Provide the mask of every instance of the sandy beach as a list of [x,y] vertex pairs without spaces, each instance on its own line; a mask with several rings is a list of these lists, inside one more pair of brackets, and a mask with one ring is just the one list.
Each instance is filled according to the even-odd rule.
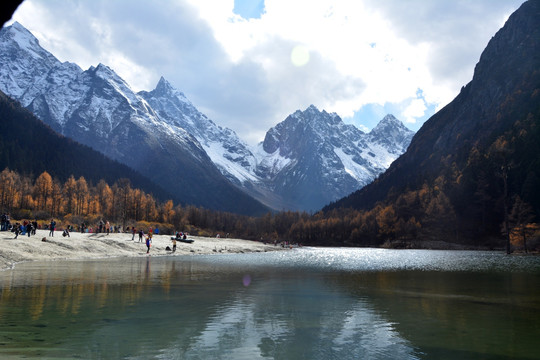
[[[132,235],[127,233],[101,234],[86,233],[84,234],[72,232],[69,237],[63,237],[61,231],[55,232],[54,236],[49,236],[49,230],[37,230],[36,235],[29,236],[20,234],[16,240],[13,232],[0,232],[0,269],[5,270],[13,267],[18,263],[28,261],[89,259],[115,257],[129,257],[148,256],[146,244],[138,241],[138,234],[132,241]],[[193,236],[188,237],[195,241],[190,244],[178,242],[176,252],[167,251],[166,247],[173,247],[170,235],[153,235],[150,256],[174,256],[192,254],[238,253],[259,252],[282,250],[281,246],[276,246],[253,241],[228,238],[213,238]],[[43,237],[47,241],[42,241]]]

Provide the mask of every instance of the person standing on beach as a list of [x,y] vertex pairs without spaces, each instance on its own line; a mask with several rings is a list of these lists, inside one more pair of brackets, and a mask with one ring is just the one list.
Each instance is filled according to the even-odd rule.
[[105,227],[106,225],[106,232],[108,236],[109,234],[111,225],[110,227],[110,225],[109,221],[107,221]]
[[133,225],[132,230],[132,241],[134,241],[134,238],[136,233],[136,229]]
[[139,242],[143,242],[143,239],[144,233],[142,229],[140,229],[139,232]]
[[149,253],[151,245],[151,241],[152,237],[151,233],[149,233],[146,238],[147,254]]
[[49,223],[50,229],[49,236],[55,237],[54,236],[54,232],[56,224],[57,223],[53,220],[55,219],[51,219],[50,225]]
[[176,239],[174,238],[172,238],[173,248],[172,252],[174,253],[176,250],[176,245],[177,247],[176,243]]

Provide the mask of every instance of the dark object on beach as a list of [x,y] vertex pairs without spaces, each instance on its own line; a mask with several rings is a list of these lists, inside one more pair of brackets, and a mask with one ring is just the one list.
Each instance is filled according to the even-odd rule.
[[165,250],[168,251],[172,251],[170,247],[168,245]]
[[181,238],[171,237],[171,240],[175,240],[185,243],[192,243],[195,241],[192,239],[185,239]]
[[43,237],[41,241],[44,242],[48,241],[47,240],[46,237]]

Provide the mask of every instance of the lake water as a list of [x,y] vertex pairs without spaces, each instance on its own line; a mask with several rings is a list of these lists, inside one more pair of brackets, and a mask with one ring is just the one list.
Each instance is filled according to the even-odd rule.
[[306,248],[280,252],[230,255],[155,257],[86,261],[36,262],[17,265],[14,270],[0,272],[0,358],[79,359],[540,359],[540,257],[484,252],[360,249],[316,249]]

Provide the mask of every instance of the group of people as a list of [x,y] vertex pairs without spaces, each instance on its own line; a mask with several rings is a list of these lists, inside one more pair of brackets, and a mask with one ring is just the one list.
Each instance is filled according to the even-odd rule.
[[[15,233],[15,239],[21,234],[23,235],[27,234],[29,237],[36,234],[36,229],[38,229],[38,223],[36,219],[32,222],[25,220],[22,224],[18,222],[14,225],[11,225],[9,214],[3,214],[1,218],[1,231],[6,231],[10,230]],[[155,234],[160,234],[158,228],[149,228],[146,234],[143,229],[138,229],[134,226],[130,228],[126,228],[126,231],[131,231],[132,235],[132,240],[135,241],[135,235],[138,234],[138,242],[145,242],[147,249],[147,255],[150,251],[152,240],[152,236]],[[101,220],[95,229],[96,233],[106,232],[108,236],[113,229],[108,221],[106,222]],[[49,236],[54,237],[54,233],[56,229],[57,222],[52,218],[49,223],[44,226],[44,228],[49,230]],[[173,246],[172,252],[176,252],[176,240],[187,239],[187,233],[177,232],[175,238],[172,238]],[[92,232],[92,228],[88,229],[87,224],[83,223],[79,226],[80,233]],[[63,229],[62,235],[70,237],[70,231],[73,231],[73,227],[69,225]],[[115,227],[114,232],[118,231]]]
[[38,226],[36,219],[32,222],[26,220],[22,222],[24,223],[15,222],[17,223],[13,226],[11,231],[15,234],[15,239],[17,239],[19,235],[19,234],[26,235],[29,237],[36,234],[36,230]]
[[122,228],[120,225],[116,225],[112,226],[109,221],[104,222],[102,218],[96,227],[88,227],[88,225],[83,222],[79,227],[79,231],[82,233],[105,233],[108,235],[111,233],[120,233]]
[[151,245],[153,233],[157,234],[160,232],[156,229],[152,229],[154,228],[150,227],[146,235],[142,229],[137,230],[135,226],[134,225],[131,229],[132,236],[132,240],[135,241],[135,235],[138,234],[138,242],[143,242],[144,239],[147,247],[147,253],[149,253]]

